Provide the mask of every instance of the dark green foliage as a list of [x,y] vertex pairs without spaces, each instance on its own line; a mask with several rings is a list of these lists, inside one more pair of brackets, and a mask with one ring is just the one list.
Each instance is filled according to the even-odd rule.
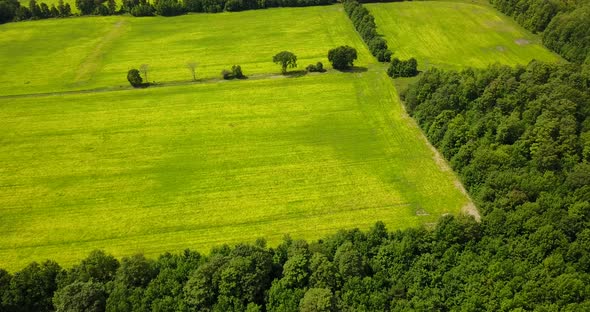
[[408,60],[402,61],[395,57],[391,62],[390,66],[387,70],[387,74],[392,78],[403,77],[412,77],[418,74],[417,66],[418,66],[416,58],[411,58]]
[[516,21],[523,26],[533,32],[541,32],[545,29],[552,19],[557,13],[566,9],[563,1],[559,0],[555,1],[537,0],[490,0],[490,2],[497,8],[508,15],[513,16]]
[[228,70],[224,69],[221,74],[222,74],[222,78],[227,80],[236,79],[243,79],[247,77],[243,74],[243,73],[240,65],[233,65],[231,70]]
[[321,73],[326,71],[323,66],[323,63],[319,62],[314,65],[315,64],[311,64],[306,67],[306,71],[309,72],[319,72]]
[[233,65],[230,70],[225,69],[221,71],[221,76],[222,78],[227,80],[234,79],[243,79],[247,77],[242,72],[242,67],[239,65]]
[[329,50],[328,55],[328,60],[332,63],[333,68],[342,70],[349,69],[353,66],[354,60],[358,59],[357,58],[357,50],[349,46],[340,46],[340,47]]
[[80,264],[73,267],[60,277],[59,282],[60,286],[67,285],[77,281],[81,282],[94,281],[104,283],[114,280],[116,272],[120,265],[117,259],[110,255],[105,254],[104,251],[97,250],[90,253],[90,254],[86,259],[82,260]]
[[[335,0],[182,0],[156,0],[152,4],[145,0],[122,0],[120,11],[117,11],[117,6],[115,0],[76,0],[75,4],[81,15],[111,15],[126,12],[136,17],[159,15],[164,16],[174,16],[184,14],[188,12],[201,12],[214,13],[226,11],[238,11],[260,9],[271,7],[300,7],[333,4]],[[0,24],[13,21],[19,21],[31,19],[41,19],[53,17],[66,17],[72,15],[70,5],[61,2],[56,6],[49,7],[46,3],[38,3],[34,0],[30,2],[28,8],[21,6],[17,0],[0,0]]]
[[310,288],[305,294],[303,298],[300,303],[299,310],[301,312],[327,312],[334,311],[335,307],[334,300],[332,292],[328,289],[324,288]]
[[71,8],[69,4],[70,3],[65,3],[65,5],[63,0],[59,0],[57,8],[59,13],[59,17],[67,17],[71,15]]
[[548,47],[570,61],[578,63],[585,63],[590,64],[590,4],[578,8],[570,12],[563,13],[556,16],[547,27],[543,34],[543,43]]
[[8,22],[13,21],[17,15],[17,12],[20,7],[20,3],[16,0],[0,0],[0,24],[2,24]]
[[392,53],[388,48],[386,41],[381,36],[377,34],[374,18],[367,9],[362,6],[357,0],[345,0],[343,3],[345,11],[353,23],[356,29],[368,46],[373,56],[375,56],[379,62],[389,62],[391,58]]
[[75,2],[76,6],[79,10],[81,15],[87,15],[92,14],[97,11],[97,8],[102,5],[105,1],[106,0],[100,0],[96,1],[92,0],[76,0]]
[[28,8],[24,6],[20,6],[16,11],[15,13],[14,20],[17,21],[22,21],[31,19],[31,12]]
[[281,70],[282,74],[286,74],[287,70],[287,68],[293,68],[297,67],[297,62],[296,64],[297,59],[296,55],[291,52],[287,51],[283,51],[273,56],[273,62],[281,65]]
[[584,63],[587,59],[590,64],[590,4],[586,1],[551,0],[488,0],[498,9],[508,15],[513,17],[517,22],[526,28],[534,32],[543,32],[543,42],[546,46],[559,54],[567,60],[578,63]]
[[143,83],[142,82],[143,80],[138,69],[132,69],[130,70],[129,70],[127,75],[127,79],[132,86],[136,88],[141,87]]
[[95,15],[106,16],[111,14],[109,9],[107,6],[103,5],[98,5],[95,9],[95,10],[93,14]]
[[154,14],[154,7],[150,4],[140,4],[136,6],[135,6],[129,11],[132,16],[138,17],[153,16]]
[[97,312],[104,311],[105,309],[107,295],[103,284],[91,281],[86,282],[75,282],[64,287],[55,292],[53,299],[53,301],[56,312]]
[[185,13],[185,9],[181,3],[176,0],[156,0],[154,6],[154,10],[157,15],[164,16],[175,16],[180,15]]
[[[405,95],[407,107],[431,140],[458,171],[485,215],[482,224],[484,232],[472,225],[466,227],[442,218],[435,232],[437,242],[446,242],[446,247],[462,246],[471,241],[482,241],[468,254],[464,251],[460,258],[470,259],[470,265],[481,276],[476,280],[467,280],[449,271],[448,285],[467,283],[483,286],[485,277],[493,281],[490,291],[461,295],[469,306],[485,306],[487,310],[508,309],[557,310],[569,304],[571,309],[585,309],[589,292],[580,287],[587,280],[590,268],[587,264],[587,251],[579,247],[590,223],[589,196],[590,170],[581,145],[590,119],[590,81],[584,74],[586,69],[571,65],[554,65],[532,62],[526,67],[513,68],[497,66],[482,71],[466,70],[459,73],[434,70],[428,72]],[[468,269],[467,262],[462,265],[460,260],[453,270]],[[433,301],[429,308],[439,306],[441,301]],[[495,301],[485,293],[499,297]],[[480,263],[480,268],[474,267],[473,263]]]
[[7,311],[41,312],[53,310],[52,299],[54,293],[57,289],[56,277],[60,273],[62,269],[57,263],[51,261],[47,261],[41,264],[34,262],[12,276],[8,288],[3,290],[3,304]]
[[155,267],[155,263],[151,260],[146,259],[141,253],[130,257],[123,258],[116,274],[116,280],[121,283],[127,285],[134,287],[145,287],[157,274],[157,270]]

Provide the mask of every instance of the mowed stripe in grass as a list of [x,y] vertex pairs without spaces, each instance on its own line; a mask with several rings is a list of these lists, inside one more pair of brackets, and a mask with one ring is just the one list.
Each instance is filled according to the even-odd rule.
[[391,228],[402,228],[433,222],[443,213],[458,213],[468,200],[453,184],[453,172],[440,170],[412,121],[403,114],[390,80],[381,72],[341,73],[333,72],[302,77],[243,81],[55,97],[16,98],[0,104],[0,119],[4,125],[0,137],[0,223],[0,267],[15,270],[34,260],[54,259],[65,265],[75,263],[93,249],[101,248],[120,257],[141,251],[151,256],[164,252],[191,248],[203,251],[222,243],[249,242],[263,236],[276,245],[287,232],[297,238],[315,239],[341,228],[367,228],[380,219]]
[[193,79],[186,67],[186,62],[193,61],[197,63],[197,78],[220,77],[221,71],[235,65],[241,65],[245,75],[280,73],[280,67],[272,62],[272,56],[283,50],[289,50],[297,55],[300,69],[304,69],[306,65],[320,61],[327,65],[327,53],[329,49],[345,44],[357,47],[359,51],[358,65],[365,66],[374,61],[341,9],[341,5],[316,7],[257,10],[235,13],[203,14],[191,14],[171,18],[161,17],[137,18],[126,16],[67,18],[0,25],[0,95],[38,93],[111,87],[128,86],[126,75],[128,70],[147,63],[151,67],[147,77],[150,82],[189,81]]
[[375,17],[379,33],[384,35],[395,56],[402,59],[414,57],[419,61],[419,68],[424,69],[434,66],[449,69],[461,69],[469,66],[481,68],[497,62],[508,65],[526,64],[534,59],[551,62],[561,61],[559,57],[542,46],[539,38],[526,31],[509,18],[503,15],[490,6],[457,2],[422,1],[414,2],[365,4]]

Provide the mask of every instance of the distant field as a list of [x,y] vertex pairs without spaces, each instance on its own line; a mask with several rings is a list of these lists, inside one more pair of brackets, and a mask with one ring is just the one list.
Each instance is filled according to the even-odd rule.
[[[321,60],[327,64],[326,56],[328,49],[344,44],[355,46],[364,46],[339,6],[294,8],[257,10],[238,13],[194,14],[170,18],[161,17],[139,18],[123,16],[70,18],[6,24],[0,26],[0,94],[20,94],[119,86],[127,86],[126,73],[130,69],[145,63],[152,67],[148,77],[150,81],[192,80],[185,64],[189,61],[198,62],[197,73],[198,78],[219,77],[222,70],[236,64],[241,65],[246,75],[261,73],[280,73],[279,67],[272,63],[272,56],[283,50],[290,50],[298,56],[301,68]],[[372,60],[366,49],[360,49],[359,63],[364,64]]]
[[375,17],[379,32],[384,34],[395,56],[403,59],[413,57],[417,57],[421,70],[433,66],[452,69],[459,69],[468,66],[483,67],[496,62],[509,65],[526,64],[533,59],[553,62],[561,60],[558,56],[544,48],[537,37],[524,30],[513,21],[487,5],[472,4],[457,2],[412,1],[408,2],[366,4]]
[[66,265],[76,261],[95,248],[101,248],[120,256],[140,251],[152,256],[167,250],[190,248],[206,251],[213,245],[267,238],[272,245],[281,240],[283,234],[313,239],[341,228],[368,227],[381,219],[391,228],[403,228],[436,221],[442,213],[457,213],[468,201],[453,184],[453,173],[440,169],[411,119],[403,115],[390,80],[382,72],[370,71],[361,74],[329,73],[302,77],[255,80],[52,97],[16,98],[0,103],[0,119],[3,125],[0,149],[0,267],[16,269],[33,260],[52,258]]

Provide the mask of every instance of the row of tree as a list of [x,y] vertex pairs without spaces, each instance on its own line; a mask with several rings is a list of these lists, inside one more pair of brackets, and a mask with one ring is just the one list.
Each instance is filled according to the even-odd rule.
[[[345,70],[352,68],[354,62],[357,58],[357,50],[349,46],[341,46],[328,51],[328,59],[331,63],[334,69]],[[147,78],[149,70],[149,64],[143,64],[138,68],[130,69],[127,73],[127,81],[135,88],[144,88],[150,85],[149,81]],[[297,56],[293,53],[289,51],[282,51],[273,56],[272,61],[281,66],[281,73],[286,74],[288,68],[297,68]],[[233,65],[231,70],[224,69],[221,73],[222,78],[226,80],[237,79],[242,79],[246,78],[240,65]],[[315,64],[311,64],[306,67],[306,72],[318,72],[322,73],[326,71],[322,63],[318,62]],[[197,62],[191,61],[186,63],[186,67],[189,71],[192,77],[193,81],[196,81],[196,72]]]
[[347,14],[353,23],[356,29],[369,48],[373,56],[374,56],[381,62],[389,62],[391,58],[392,53],[388,48],[387,42],[381,35],[377,33],[374,17],[367,8],[363,7],[357,0],[343,0],[344,9]]
[[[123,0],[119,8],[115,0],[76,0],[75,3],[80,15],[111,15],[128,13],[134,16],[151,16],[155,15],[168,16],[174,16],[192,12],[200,12],[213,13],[226,11],[230,12],[277,7],[301,7],[333,4],[336,0],[181,0],[155,0],[151,3],[147,0]],[[38,3],[34,0],[30,1],[28,7],[20,4],[18,0],[0,0],[0,24],[13,21],[62,17],[72,16],[71,6],[61,0],[57,6],[53,5],[49,6],[44,3]]]
[[559,54],[567,60],[578,63],[590,63],[590,3],[586,1],[556,0],[489,0],[495,7],[504,13],[512,17],[520,24],[529,30],[538,33],[543,32],[543,43],[548,47]]
[[[72,15],[72,13],[70,5],[62,0],[59,0],[57,6],[53,4],[50,6],[43,2],[39,3],[35,0],[29,0],[28,7],[20,4],[19,0],[0,0],[0,24],[13,21],[33,20],[57,17],[67,17]],[[114,2],[114,0],[110,0]]]

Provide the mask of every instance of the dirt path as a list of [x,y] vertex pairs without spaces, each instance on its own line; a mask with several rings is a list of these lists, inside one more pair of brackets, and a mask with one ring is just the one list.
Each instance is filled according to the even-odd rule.
[[[112,86],[108,87],[104,87],[91,89],[74,90],[24,94],[4,95],[0,95],[0,99],[29,98],[52,96],[57,96],[83,94],[111,92],[134,90],[134,88],[130,86]],[[148,89],[178,86],[221,83],[229,82],[229,80],[225,80],[221,78],[202,78],[195,81],[189,80],[160,82],[150,85]],[[336,74],[336,70],[328,70],[327,72],[319,74],[320,73],[313,73],[309,74],[296,72],[292,74],[283,75],[274,73],[264,74],[256,74],[248,76],[245,80],[251,81],[252,80],[277,79],[291,79],[307,75],[325,75]]]
[[82,63],[78,70],[75,78],[75,82],[83,82],[89,80],[93,74],[99,70],[102,59],[105,53],[112,45],[115,40],[122,35],[125,29],[125,24],[123,20],[120,20],[115,23],[111,29],[101,40],[88,55]]

